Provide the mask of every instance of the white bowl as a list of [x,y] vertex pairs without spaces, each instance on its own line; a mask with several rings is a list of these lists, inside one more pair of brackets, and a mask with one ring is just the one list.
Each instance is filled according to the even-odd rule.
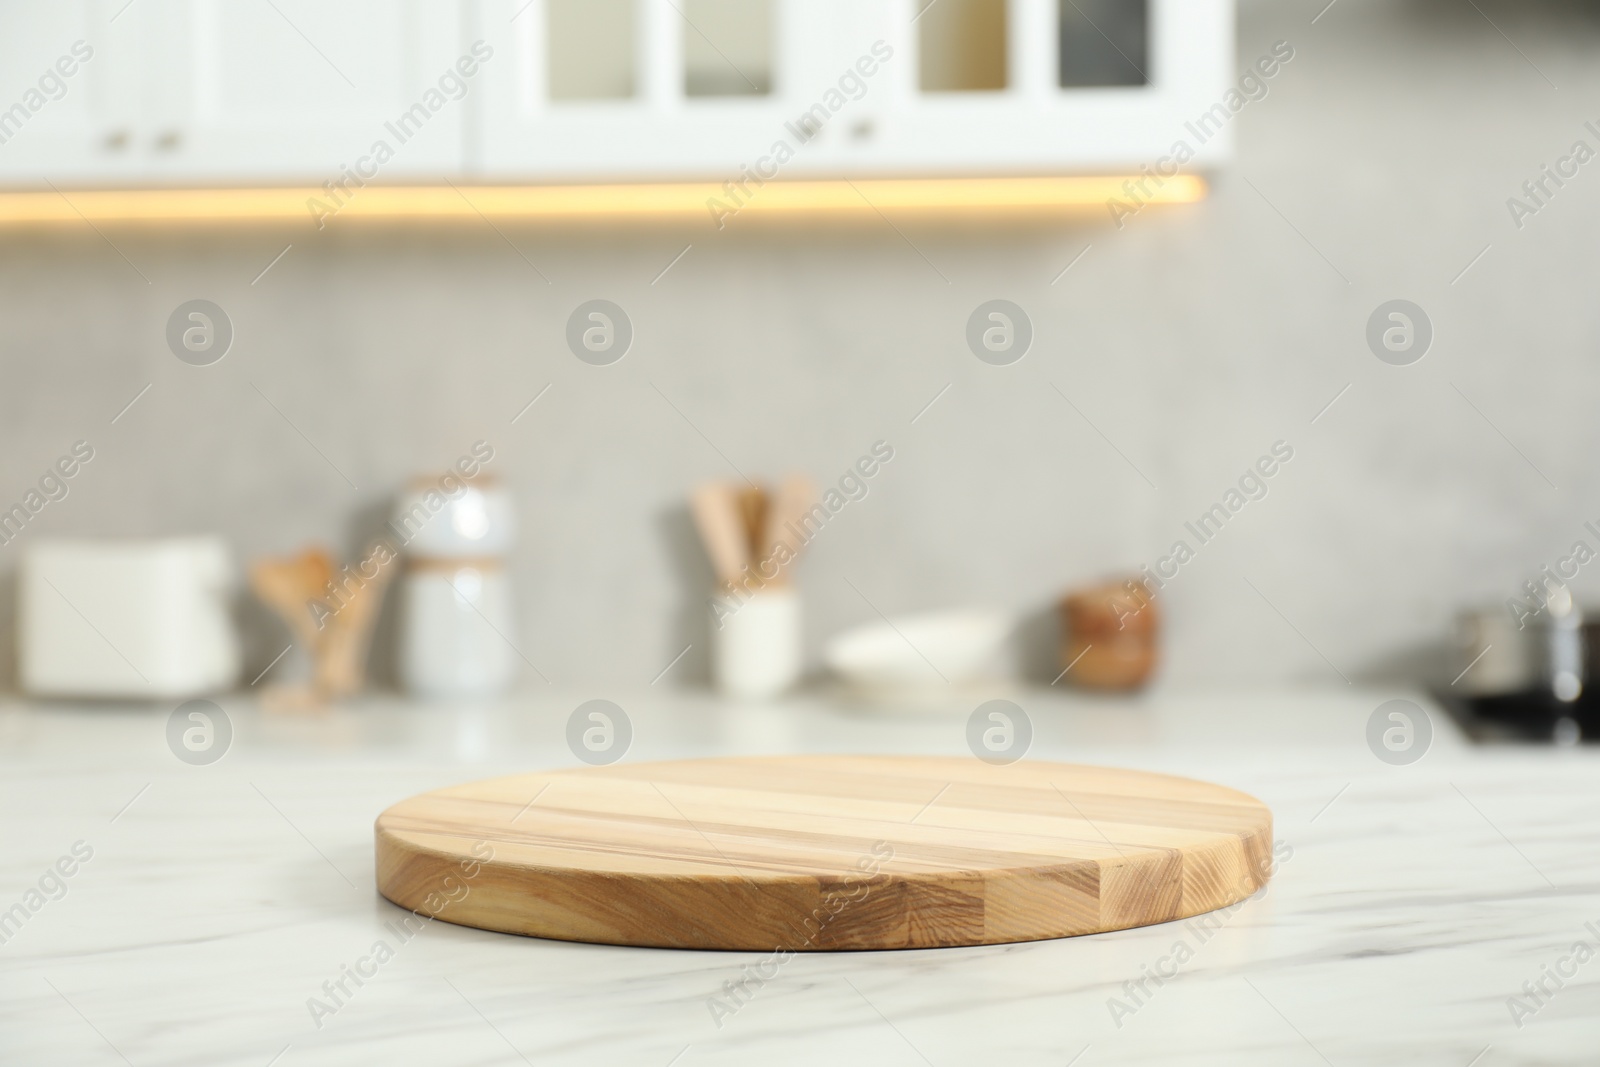
[[925,691],[934,687],[959,686],[995,675],[1001,650],[1014,625],[1011,615],[990,609],[958,609],[902,617],[855,628],[835,636],[824,646],[823,660],[832,672],[849,685],[868,691],[885,694],[901,691]]

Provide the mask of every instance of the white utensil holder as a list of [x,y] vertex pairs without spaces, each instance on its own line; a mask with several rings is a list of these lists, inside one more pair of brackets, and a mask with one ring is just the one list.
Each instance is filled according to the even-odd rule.
[[799,679],[801,664],[801,613],[798,592],[791,586],[760,589],[742,597],[722,596],[714,598],[712,612],[712,669],[715,688],[727,697],[762,698],[775,696],[790,688]]

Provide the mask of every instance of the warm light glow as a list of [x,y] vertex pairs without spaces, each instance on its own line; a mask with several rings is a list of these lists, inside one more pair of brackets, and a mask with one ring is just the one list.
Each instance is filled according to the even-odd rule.
[[[324,190],[300,188],[92,190],[0,192],[0,225],[89,221],[95,223],[254,221],[296,221],[328,225],[362,219],[557,219],[697,217],[712,225],[716,217],[813,213],[854,214],[887,211],[974,212],[1036,212],[1104,205],[1113,197],[1135,206],[1121,176],[856,180],[852,181],[776,181],[749,188],[750,194],[741,207],[721,186],[705,183],[556,186],[439,186],[355,188],[341,206]],[[1200,177],[1179,174],[1140,198],[1150,203],[1184,203],[1203,199],[1207,187]]]

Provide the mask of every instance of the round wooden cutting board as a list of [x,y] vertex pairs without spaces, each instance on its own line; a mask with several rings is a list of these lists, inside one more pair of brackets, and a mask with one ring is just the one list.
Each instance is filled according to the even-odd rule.
[[425,793],[389,807],[376,821],[377,881],[382,895],[421,916],[497,931],[606,944],[757,951],[912,948],[1006,943],[1113,930],[1189,917],[1241,900],[1263,885],[1271,872],[1271,813],[1247,794],[1199,781],[1137,771],[1026,761],[1001,767],[969,758],[802,756],[712,759],[602,767],[504,777]]

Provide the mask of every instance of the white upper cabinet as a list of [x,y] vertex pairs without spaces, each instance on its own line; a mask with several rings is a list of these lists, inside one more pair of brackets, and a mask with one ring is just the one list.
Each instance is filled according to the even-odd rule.
[[0,70],[8,74],[0,88],[0,172],[7,184],[116,184],[136,180],[152,147],[136,145],[134,130],[157,102],[145,83],[147,30],[124,13],[113,22],[122,1],[83,0],[79,2],[10,4],[0,9]]
[[360,164],[383,179],[437,178],[461,173],[467,104],[474,83],[455,68],[469,48],[463,39],[464,7],[451,0],[137,0],[78,0],[66,3],[6,5],[0,12],[0,69],[16,72],[42,71],[81,39],[93,53],[62,95],[28,116],[25,130],[0,147],[0,178],[8,184],[232,184],[336,181]]
[[472,83],[455,68],[465,48],[461,4],[442,0],[136,0],[153,6],[149,17],[162,19],[173,63],[166,81],[167,135],[179,140],[167,157],[171,170],[238,182],[281,177],[337,179],[344,166],[389,178],[440,177],[460,172],[465,109]]
[[1217,106],[1232,83],[1233,0],[338,0],[66,0],[0,6],[0,68],[12,74],[0,97],[0,183],[9,186],[323,184],[327,182],[542,182],[1038,174],[1131,171],[1158,160],[1182,138],[1203,165],[1223,159],[1230,131],[1199,139],[1185,125]]
[[[497,49],[484,98],[482,136],[469,140],[469,168],[476,178],[540,180],[702,177],[737,179],[746,167],[765,176],[865,176],[1059,173],[1135,168],[1165,155],[1186,132],[1183,124],[1220,101],[1232,78],[1233,0],[481,0],[481,35]],[[1201,164],[1222,158],[1227,131],[1194,147]]]

